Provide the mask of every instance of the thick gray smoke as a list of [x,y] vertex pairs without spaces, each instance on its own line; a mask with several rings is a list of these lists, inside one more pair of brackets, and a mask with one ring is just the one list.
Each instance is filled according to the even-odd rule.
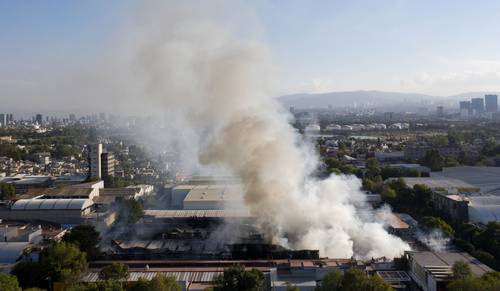
[[201,164],[223,168],[241,179],[245,189],[245,202],[257,219],[262,231],[272,239],[293,248],[319,249],[322,255],[333,257],[394,257],[409,249],[408,245],[385,231],[382,224],[375,221],[370,210],[366,205],[357,179],[345,176],[332,176],[325,180],[317,180],[311,176],[318,162],[314,152],[289,124],[289,116],[269,94],[273,71],[268,50],[260,43],[231,37],[230,33],[203,15],[187,13],[182,9],[171,9],[160,17],[151,17],[142,23],[130,54],[133,58],[134,71],[142,81],[147,94],[165,112],[166,120],[175,130],[171,137],[182,142],[188,152],[195,153]]

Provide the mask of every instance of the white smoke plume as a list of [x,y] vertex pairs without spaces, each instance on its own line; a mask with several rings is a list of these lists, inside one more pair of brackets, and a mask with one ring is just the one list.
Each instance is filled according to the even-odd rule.
[[365,204],[358,179],[345,176],[332,176],[324,180],[318,180],[311,175],[319,161],[314,152],[289,124],[289,116],[270,95],[273,67],[268,49],[260,42],[232,37],[231,32],[201,13],[193,13],[183,6],[164,9],[161,14],[145,18],[136,32],[128,55],[132,58],[133,69],[148,96],[160,110],[165,111],[166,122],[174,129],[170,137],[183,144],[188,152],[194,154],[202,165],[221,167],[241,179],[245,190],[245,202],[252,213],[257,217],[259,226],[265,234],[275,241],[297,249],[319,249],[322,255],[332,257],[394,257],[409,249],[408,245],[385,231],[382,224],[375,221],[369,208]]

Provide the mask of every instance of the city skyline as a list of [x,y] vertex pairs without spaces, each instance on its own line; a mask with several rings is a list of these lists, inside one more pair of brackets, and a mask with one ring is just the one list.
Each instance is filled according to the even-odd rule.
[[[81,108],[87,104],[76,99],[107,100],[106,96],[123,94],[126,89],[120,87],[128,77],[120,76],[120,70],[105,62],[111,55],[124,53],[115,47],[132,40],[137,25],[152,15],[158,16],[171,5],[189,7],[193,14],[221,26],[237,39],[254,41],[262,44],[269,50],[274,73],[271,95],[277,96],[293,93],[310,93],[367,90],[420,93],[436,96],[445,96],[474,91],[500,91],[500,43],[492,37],[500,32],[496,10],[500,12],[500,4],[493,1],[470,3],[466,1],[421,1],[417,2],[385,1],[377,4],[366,1],[319,1],[311,5],[298,1],[291,1],[285,6],[276,1],[239,2],[219,0],[216,4],[188,3],[184,5],[172,2],[151,2],[147,5],[132,1],[85,1],[63,4],[57,1],[42,1],[34,3],[4,1],[0,3],[0,22],[2,29],[0,55],[3,65],[0,71],[0,93],[7,107],[16,107],[20,101],[40,107],[49,103],[47,107],[72,111],[71,104],[61,104],[69,98],[76,102],[74,108]],[[111,78],[104,86],[99,79],[105,76]]]

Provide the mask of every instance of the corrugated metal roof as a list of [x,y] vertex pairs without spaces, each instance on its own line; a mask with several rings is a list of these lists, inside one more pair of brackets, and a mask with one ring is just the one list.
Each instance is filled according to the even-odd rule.
[[240,210],[145,210],[145,215],[152,216],[156,218],[211,218],[243,218],[252,217],[249,210],[242,209]]
[[88,199],[21,199],[12,204],[12,210],[18,211],[23,210],[46,210],[50,209],[55,210],[81,210],[85,209],[89,207],[93,204],[92,200]]
[[[129,277],[126,281],[138,281],[140,277],[149,280],[153,279],[156,275],[160,274],[169,277],[174,277],[178,281],[198,282],[202,282],[207,283],[214,282],[218,276],[222,274],[222,272],[201,272],[197,271],[187,272],[165,272],[143,271],[133,271],[129,273]],[[82,279],[83,282],[93,282],[100,281],[99,272],[88,272]]]

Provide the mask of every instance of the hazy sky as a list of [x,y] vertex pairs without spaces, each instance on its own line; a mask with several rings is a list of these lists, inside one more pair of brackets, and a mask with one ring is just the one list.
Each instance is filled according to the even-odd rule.
[[[275,0],[271,1],[213,1],[212,14],[241,37],[257,38],[270,47],[276,65],[278,78],[277,93],[317,92],[368,89],[448,95],[470,91],[500,91],[500,1],[417,0],[413,1],[396,0],[380,1],[289,1]],[[92,62],[116,42],[116,32],[122,30],[140,1],[121,0],[51,1],[20,1],[0,0],[0,97],[3,101],[28,92],[35,93],[43,87],[46,79]],[[199,5],[202,1],[193,1],[193,8]]]

